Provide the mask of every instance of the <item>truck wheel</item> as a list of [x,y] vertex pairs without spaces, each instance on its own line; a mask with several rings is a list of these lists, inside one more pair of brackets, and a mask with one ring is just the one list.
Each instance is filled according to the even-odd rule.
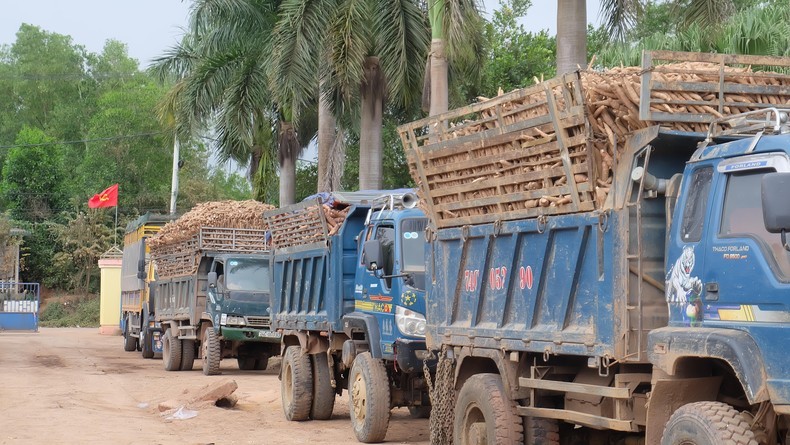
[[525,445],[560,445],[559,423],[558,420],[541,418],[525,417],[523,422],[524,426]]
[[127,316],[125,323],[124,336],[124,351],[128,352],[135,351],[136,347],[137,347],[136,342],[136,338],[132,337],[131,332],[131,316]]
[[500,375],[487,373],[474,375],[465,382],[459,393],[455,408],[455,416],[453,426],[453,436],[456,444],[471,445],[482,443],[500,445],[518,443],[523,443],[523,429],[522,420],[516,413],[515,403],[507,396]]
[[209,326],[204,330],[201,348],[202,363],[203,375],[215,375],[220,374],[221,346],[217,335],[212,326]]
[[182,340],[182,356],[180,368],[181,371],[189,371],[193,369],[195,357],[196,353],[195,340]]
[[421,405],[419,406],[409,406],[408,409],[411,417],[417,419],[426,419],[430,417],[431,407],[429,406]]
[[310,355],[313,372],[313,396],[310,417],[315,420],[327,420],[331,418],[335,402],[335,392],[331,382],[331,371],[328,365],[328,359],[326,353],[319,353]]
[[364,352],[355,357],[349,377],[349,407],[352,425],[358,441],[366,443],[373,443],[383,441],[387,432],[391,406],[389,382],[389,378],[381,360],[374,359],[369,352]]
[[139,340],[141,344],[142,350],[142,357],[146,359],[150,359],[154,357],[153,344],[152,345],[153,337],[152,333],[148,327],[144,327],[141,331]]
[[239,369],[242,370],[252,370],[255,368],[256,360],[255,358],[251,357],[238,357],[237,360]]
[[264,354],[260,356],[255,360],[255,370],[266,370],[268,366],[269,356],[268,354]]
[[182,352],[181,349],[181,340],[172,337],[172,329],[166,329],[163,339],[163,361],[165,370],[170,371],[176,371],[180,369]]
[[682,444],[695,445],[711,445],[715,444],[738,445],[757,445],[758,443],[750,427],[750,423],[744,415],[725,403],[705,401],[686,404],[674,412],[664,429],[661,444],[666,445],[678,445]]
[[283,357],[281,374],[281,396],[284,413],[287,420],[292,421],[302,421],[309,419],[312,402],[312,388],[313,384],[311,363],[308,355],[301,352],[301,346],[289,346]]

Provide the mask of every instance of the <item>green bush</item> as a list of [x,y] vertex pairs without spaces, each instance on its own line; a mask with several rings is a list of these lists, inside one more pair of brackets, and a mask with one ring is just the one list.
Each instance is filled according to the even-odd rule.
[[99,327],[100,301],[98,295],[91,295],[82,298],[74,303],[70,302],[50,302],[42,312],[40,316],[40,325],[46,327]]

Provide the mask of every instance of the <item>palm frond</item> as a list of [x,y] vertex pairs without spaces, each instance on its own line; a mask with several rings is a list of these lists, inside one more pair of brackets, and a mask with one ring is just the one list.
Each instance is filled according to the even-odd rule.
[[474,76],[484,62],[485,52],[485,37],[484,29],[485,21],[481,14],[481,2],[477,0],[438,0],[443,2],[444,7],[443,22],[443,28],[445,36],[447,55],[451,70],[470,76]]
[[638,0],[602,0],[600,9],[607,32],[611,35],[613,39],[620,42],[624,41],[627,33],[636,23],[636,19],[641,10],[641,2]]
[[376,52],[380,58],[383,71],[389,87],[390,96],[406,106],[416,100],[421,92],[421,84],[424,73],[423,64],[428,50],[430,34],[430,28],[423,11],[414,1],[406,0],[380,0],[374,18],[373,26],[377,31],[378,48]]
[[330,78],[330,88],[336,88],[342,97],[344,102],[351,102],[363,78],[363,64],[366,57],[373,51],[373,36],[371,31],[373,20],[373,9],[370,0],[342,0],[330,27],[327,48],[329,63],[332,74]]
[[297,117],[308,101],[317,96],[318,88],[318,69],[326,33],[336,4],[336,0],[285,0],[279,8],[280,17],[274,29],[272,40],[272,49],[269,76],[272,91],[278,103],[291,108]]
[[675,2],[674,12],[682,21],[688,25],[695,23],[705,27],[712,27],[717,26],[729,17],[735,12],[735,5],[733,0],[690,0],[687,2]]

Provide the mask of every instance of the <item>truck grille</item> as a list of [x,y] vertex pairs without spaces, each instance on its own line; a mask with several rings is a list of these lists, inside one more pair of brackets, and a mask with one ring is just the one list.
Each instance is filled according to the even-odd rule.
[[247,326],[254,327],[262,327],[266,328],[270,327],[270,318],[268,317],[246,316],[246,322]]

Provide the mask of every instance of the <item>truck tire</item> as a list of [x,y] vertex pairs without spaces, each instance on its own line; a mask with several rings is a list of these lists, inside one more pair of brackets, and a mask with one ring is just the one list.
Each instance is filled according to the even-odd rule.
[[523,421],[516,413],[516,404],[507,396],[500,375],[487,373],[474,375],[465,382],[458,395],[454,412],[453,434],[454,444],[467,445],[482,443],[497,445],[523,443]]
[[152,331],[148,327],[144,327],[141,331],[140,343],[142,348],[142,357],[145,359],[150,359],[154,357],[154,352],[152,343],[153,339]]
[[719,402],[706,401],[686,404],[674,412],[665,426],[661,442],[662,445],[677,445],[681,444],[698,445],[757,445],[758,443],[751,428],[748,418],[729,405]]
[[241,370],[254,370],[256,363],[256,358],[252,357],[245,356],[243,357],[237,357],[238,367]]
[[181,371],[189,371],[193,369],[196,352],[196,344],[195,340],[182,340],[182,356],[180,368]]
[[216,375],[220,374],[221,347],[219,339],[212,326],[209,326],[204,330],[201,348],[202,363],[203,375]]
[[268,354],[262,354],[262,355],[258,357],[255,361],[255,365],[254,369],[257,370],[266,370],[268,366],[269,356]]
[[282,359],[281,382],[281,400],[286,419],[290,421],[299,421],[308,420],[312,404],[313,382],[310,357],[302,352],[300,346],[288,346]]
[[328,359],[326,353],[319,353],[310,355],[313,372],[313,397],[311,409],[310,418],[316,420],[327,420],[331,418],[335,402],[335,392],[332,386],[332,380],[331,371],[328,365]]
[[179,371],[181,364],[181,358],[182,354],[181,347],[181,340],[172,337],[172,329],[167,329],[164,334],[163,341],[163,361],[165,370],[170,371]]
[[431,407],[429,406],[421,405],[419,406],[409,406],[408,409],[411,417],[417,419],[426,419],[430,417]]
[[131,316],[127,316],[125,321],[124,338],[124,351],[128,352],[135,351],[137,347],[137,339],[131,336]]
[[558,420],[541,418],[525,417],[523,421],[525,441],[525,445],[560,445],[559,423]]
[[366,443],[376,443],[384,440],[388,427],[391,406],[389,377],[381,360],[373,358],[370,352],[364,352],[355,357],[349,377],[349,407],[352,426],[358,441]]

